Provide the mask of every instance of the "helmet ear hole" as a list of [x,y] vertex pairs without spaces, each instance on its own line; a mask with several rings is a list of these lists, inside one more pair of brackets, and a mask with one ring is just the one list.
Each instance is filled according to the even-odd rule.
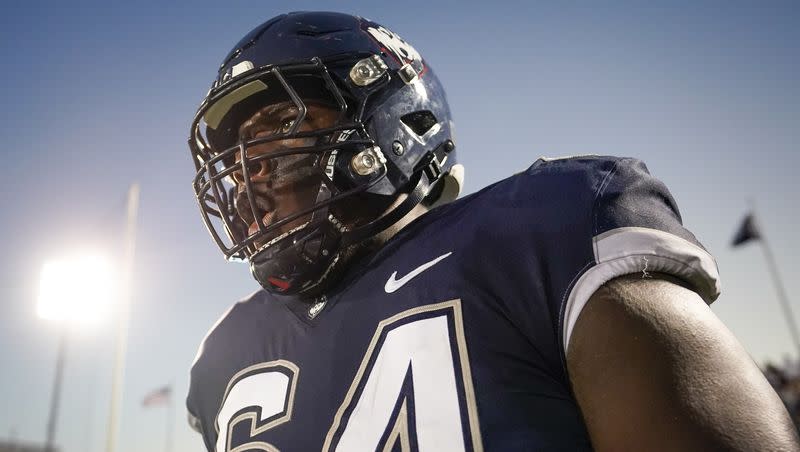
[[422,110],[409,113],[401,117],[401,121],[411,129],[417,136],[422,136],[438,122],[436,117],[430,110]]

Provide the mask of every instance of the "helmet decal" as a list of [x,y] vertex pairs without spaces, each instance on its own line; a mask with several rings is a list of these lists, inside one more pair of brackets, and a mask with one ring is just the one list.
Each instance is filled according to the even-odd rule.
[[367,27],[367,32],[402,65],[417,62],[421,63],[422,59],[419,53],[408,43],[396,34],[381,26],[375,27]]

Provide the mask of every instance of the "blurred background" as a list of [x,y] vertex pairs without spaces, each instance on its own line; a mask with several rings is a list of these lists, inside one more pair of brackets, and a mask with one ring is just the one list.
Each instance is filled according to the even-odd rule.
[[[226,263],[202,225],[190,185],[194,171],[186,143],[191,118],[211,83],[221,59],[245,33],[268,18],[290,10],[334,10],[361,15],[380,22],[413,44],[443,80],[456,121],[460,157],[465,165],[467,194],[528,167],[537,157],[592,153],[637,156],[672,189],[686,224],[717,259],[724,291],[712,307],[792,404],[797,355],[761,246],[767,238],[791,305],[800,311],[800,277],[793,261],[800,252],[798,215],[800,118],[800,3],[793,1],[547,2],[497,1],[474,4],[410,0],[390,3],[300,1],[296,2],[5,2],[0,15],[0,136],[3,145],[0,184],[0,451],[12,443],[41,448],[45,441],[61,327],[36,315],[43,263],[59,256],[88,251],[107,252],[114,263],[123,259],[126,193],[135,180],[141,189],[131,287],[129,327],[117,446],[119,452],[203,450],[200,438],[186,425],[184,404],[190,364],[206,331],[231,303],[257,289],[245,265]],[[55,442],[62,452],[105,451],[119,308],[107,314],[68,333]],[[733,248],[730,243],[746,214],[755,208],[760,238]],[[114,305],[121,293],[111,289],[107,299]]]

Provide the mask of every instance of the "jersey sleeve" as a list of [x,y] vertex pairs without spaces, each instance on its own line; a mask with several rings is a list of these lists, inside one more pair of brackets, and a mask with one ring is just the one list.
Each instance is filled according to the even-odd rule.
[[632,158],[605,159],[599,158],[586,160],[582,170],[596,173],[578,179],[584,181],[594,181],[583,188],[591,194],[591,209],[586,230],[591,230],[591,241],[577,239],[575,243],[588,243],[591,247],[591,261],[583,268],[575,272],[571,286],[566,287],[562,301],[560,323],[563,351],[565,357],[574,327],[581,311],[593,293],[604,283],[618,276],[640,273],[645,278],[656,272],[672,275],[686,282],[709,304],[718,297],[721,289],[716,261],[684,226],[676,203],[664,184],[651,175],[643,162]]
[[202,436],[206,450],[213,451],[217,433],[214,423],[214,416],[219,405],[220,391],[224,389],[227,383],[224,379],[226,375],[220,369],[224,367],[223,359],[230,354],[226,349],[237,349],[233,347],[228,347],[224,340],[225,334],[225,325],[234,314],[240,303],[236,303],[232,306],[216,321],[202,341],[199,347],[190,370],[189,379],[189,390],[186,398],[187,418],[190,427]]
[[201,435],[205,446],[208,451],[212,451],[213,439],[207,434],[213,431],[213,426],[210,431],[204,427],[203,417],[204,397],[203,399],[204,392],[201,387],[203,384],[203,376],[201,359],[203,355],[204,344],[201,344],[191,369],[189,389],[186,400],[187,420],[190,427],[195,431]]

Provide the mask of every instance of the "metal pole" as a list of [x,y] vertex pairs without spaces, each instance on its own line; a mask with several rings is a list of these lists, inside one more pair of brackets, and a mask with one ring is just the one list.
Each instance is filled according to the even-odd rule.
[[136,233],[136,222],[139,200],[139,183],[133,183],[128,193],[127,204],[127,220],[124,243],[122,295],[119,310],[115,359],[112,380],[112,390],[107,434],[106,451],[111,452],[115,451],[116,437],[118,432],[119,412],[122,396],[124,373],[130,310],[130,304]]
[[[172,390],[170,390],[168,405],[166,411],[166,421],[165,444],[165,452],[171,452],[172,448],[173,425],[174,413],[174,398],[172,394]],[[173,387],[170,385],[170,389]]]
[[772,277],[780,303],[783,309],[785,318],[794,344],[798,353],[797,357],[800,357],[800,336],[793,312],[787,296],[786,291],[778,272],[778,268],[773,254],[764,234],[763,229],[759,227],[760,239],[767,263],[769,267],[769,272]]
[[51,399],[49,418],[47,428],[47,433],[45,447],[45,452],[52,452],[56,428],[60,401],[61,386],[63,377],[63,371],[67,341],[67,330],[66,326],[62,326],[59,339],[53,388]]

